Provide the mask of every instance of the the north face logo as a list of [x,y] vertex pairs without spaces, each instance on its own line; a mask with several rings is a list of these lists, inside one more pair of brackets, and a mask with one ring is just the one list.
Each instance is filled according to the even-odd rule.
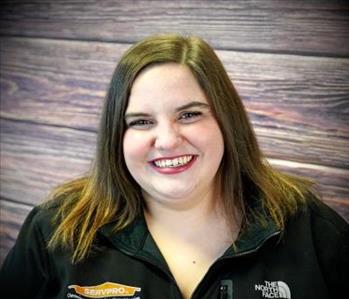
[[255,291],[260,291],[263,298],[282,298],[291,299],[291,294],[290,290],[288,286],[285,282],[279,281],[265,281],[264,284],[255,285]]

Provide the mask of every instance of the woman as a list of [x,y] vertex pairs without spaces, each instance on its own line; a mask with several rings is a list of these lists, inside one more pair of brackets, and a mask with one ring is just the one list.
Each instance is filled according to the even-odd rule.
[[210,46],[199,38],[173,35],[162,35],[147,38],[130,48],[121,59],[113,75],[107,96],[100,126],[97,153],[90,175],[59,187],[50,202],[34,209],[25,222],[14,247],[9,254],[2,269],[4,288],[20,298],[201,298],[335,298],[343,289],[348,276],[348,224],[333,211],[315,198],[310,190],[311,185],[308,181],[283,174],[271,168],[263,157],[241,101],[221,63]]

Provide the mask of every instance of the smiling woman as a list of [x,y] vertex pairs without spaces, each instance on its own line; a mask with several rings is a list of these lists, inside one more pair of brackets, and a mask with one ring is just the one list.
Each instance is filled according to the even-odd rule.
[[[125,132],[123,142],[123,151],[126,165],[132,176],[142,188],[143,197],[147,205],[155,201],[166,202],[172,206],[183,207],[187,205],[192,205],[196,198],[201,200],[203,195],[211,193],[215,188],[214,180],[223,156],[224,148],[223,137],[218,124],[211,112],[205,95],[188,67],[183,65],[172,63],[167,63],[146,68],[140,73],[133,84],[126,113],[128,127]],[[147,115],[147,117],[133,117],[129,115]]]
[[278,172],[269,166],[259,148],[245,109],[222,64],[211,47],[200,38],[174,35],[162,35],[150,37],[137,43],[124,54],[114,72],[107,95],[100,125],[97,152],[90,175],[70,182],[56,189],[50,201],[34,209],[27,218],[16,243],[3,264],[1,279],[8,291],[21,281],[20,297],[41,298],[108,298],[213,298],[248,298],[334,298],[343,292],[349,267],[349,226],[343,219],[317,199],[311,190],[310,181]]

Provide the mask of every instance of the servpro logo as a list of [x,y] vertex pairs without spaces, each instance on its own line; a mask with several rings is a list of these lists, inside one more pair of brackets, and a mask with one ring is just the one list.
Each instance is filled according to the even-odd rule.
[[129,297],[134,296],[136,292],[140,292],[141,288],[137,287],[129,286],[121,284],[109,282],[104,283],[99,285],[93,286],[86,286],[72,285],[68,286],[68,289],[74,289],[76,293],[85,297],[92,298],[97,298],[120,297]]

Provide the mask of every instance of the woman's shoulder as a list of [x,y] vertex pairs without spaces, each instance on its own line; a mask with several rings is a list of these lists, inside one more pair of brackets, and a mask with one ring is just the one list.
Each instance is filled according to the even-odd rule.
[[59,212],[62,202],[57,200],[50,200],[50,201],[40,204],[34,207],[29,213],[24,222],[22,226],[22,230],[38,231],[45,236],[48,237],[51,235],[52,231],[57,223],[58,219]]
[[296,214],[290,218],[286,226],[284,235],[288,242],[293,244],[299,248],[303,248],[307,254],[314,253],[321,269],[329,285],[337,286],[339,281],[343,281],[344,277],[349,275],[349,223],[333,209],[324,202],[317,198],[313,198],[308,203],[306,208],[301,210]]
[[[312,247],[316,253],[317,260],[325,281],[331,293],[339,295],[346,283],[349,272],[349,225],[347,221],[338,214],[335,210],[319,199],[315,199],[310,202],[306,213],[306,221],[302,223],[303,225],[303,230],[310,232],[308,235],[312,245],[307,246],[308,252]],[[301,232],[302,231],[298,230],[300,236]],[[306,224],[310,224],[306,228]]]
[[327,204],[323,201],[317,198],[313,198],[308,204],[308,212],[313,228],[319,230],[326,229],[327,231],[331,231],[336,234],[339,234],[344,236],[349,237],[349,224],[343,217]]
[[288,218],[285,227],[285,237],[294,242],[308,246],[310,246],[310,242],[315,250],[321,255],[335,255],[340,251],[349,253],[349,223],[331,207],[319,198],[314,197],[309,199],[306,205],[301,208],[293,215]]

